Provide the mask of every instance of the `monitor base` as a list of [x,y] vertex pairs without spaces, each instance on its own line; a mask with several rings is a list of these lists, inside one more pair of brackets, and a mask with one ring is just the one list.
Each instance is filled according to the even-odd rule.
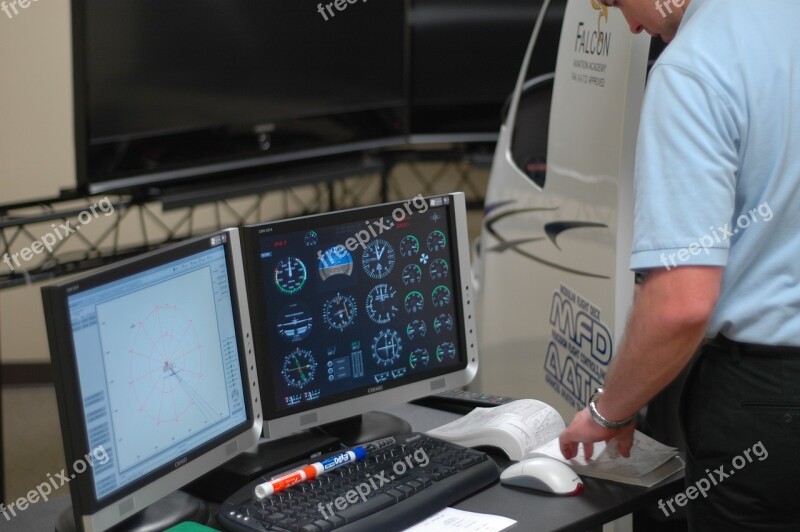
[[[185,521],[191,521],[206,524],[209,520],[209,510],[207,504],[201,500],[185,493],[177,491],[164,498],[108,530],[111,531],[159,532]],[[68,506],[61,514],[56,523],[55,532],[77,532],[72,506]]]
[[391,436],[396,436],[411,433],[411,427],[409,423],[394,415],[383,412],[370,411],[363,414],[326,424],[319,427],[322,431],[331,436],[338,438],[347,446],[352,446]]

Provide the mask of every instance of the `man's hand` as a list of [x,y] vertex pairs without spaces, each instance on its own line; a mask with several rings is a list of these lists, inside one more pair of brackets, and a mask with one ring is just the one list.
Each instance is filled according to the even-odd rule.
[[578,444],[583,442],[584,456],[588,461],[592,456],[594,442],[615,440],[620,454],[625,457],[629,457],[633,442],[633,435],[635,428],[635,423],[619,430],[608,429],[601,426],[593,420],[587,407],[576,414],[569,426],[559,437],[560,449],[565,458],[570,459],[576,456],[578,452]]

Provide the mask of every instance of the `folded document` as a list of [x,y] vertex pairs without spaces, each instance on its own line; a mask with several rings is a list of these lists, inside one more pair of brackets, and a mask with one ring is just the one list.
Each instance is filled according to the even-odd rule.
[[557,438],[565,428],[564,421],[554,408],[538,400],[523,399],[492,408],[477,408],[463,417],[427,432],[431,436],[469,447],[490,446],[499,448],[515,461],[535,456],[548,456],[567,463],[577,474],[648,487],[657,483],[683,468],[683,463],[676,448],[666,446],[638,431],[634,432],[634,442],[630,458],[623,457],[618,453],[614,440],[609,446],[603,442],[595,443],[593,457],[585,461],[581,448],[577,457],[567,461],[561,454]]

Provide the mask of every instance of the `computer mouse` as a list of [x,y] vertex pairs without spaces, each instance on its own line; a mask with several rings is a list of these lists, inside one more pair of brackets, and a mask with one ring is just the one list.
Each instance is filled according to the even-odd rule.
[[502,472],[500,479],[501,483],[506,485],[532,489],[560,495],[577,495],[583,491],[584,485],[579,477],[568,465],[554,458],[540,456],[523,460],[510,466]]

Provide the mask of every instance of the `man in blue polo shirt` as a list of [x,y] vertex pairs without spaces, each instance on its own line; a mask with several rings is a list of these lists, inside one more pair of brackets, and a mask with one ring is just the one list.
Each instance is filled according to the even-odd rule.
[[684,388],[682,418],[687,438],[687,489],[661,506],[674,509],[685,505],[692,530],[800,530],[800,509],[795,494],[800,465],[796,450],[800,441],[800,0],[601,0],[620,9],[634,32],[646,31],[670,43],[651,71],[646,92],[637,147],[635,228],[631,268],[648,273],[632,309],[624,338],[602,391],[594,395],[589,407],[578,414],[559,440],[565,457],[576,456],[579,442],[590,455],[593,442],[616,439],[623,454],[628,456],[636,413],[677,376],[703,344]]

